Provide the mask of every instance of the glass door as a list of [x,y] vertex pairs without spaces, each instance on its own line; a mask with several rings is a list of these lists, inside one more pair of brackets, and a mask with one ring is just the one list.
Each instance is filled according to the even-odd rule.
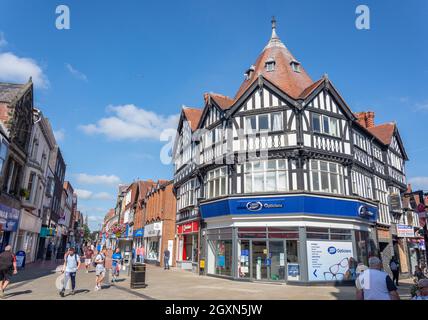
[[269,280],[277,281],[281,281],[285,280],[285,257],[284,242],[283,240],[277,241],[273,241],[269,240],[269,258],[267,261],[267,266],[268,270]]
[[266,241],[252,241],[251,250],[252,248],[252,278],[255,280],[268,280],[267,266],[268,250]]

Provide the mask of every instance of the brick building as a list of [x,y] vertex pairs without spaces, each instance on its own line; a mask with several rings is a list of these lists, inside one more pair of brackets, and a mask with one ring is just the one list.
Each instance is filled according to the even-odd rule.
[[176,250],[175,235],[176,200],[173,191],[173,181],[159,180],[147,193],[142,205],[144,221],[145,221],[144,230],[144,239],[146,252],[145,259],[147,263],[153,263],[159,265],[164,265],[163,256],[164,249],[168,248],[170,252],[170,265],[175,266],[175,252]]
[[146,181],[138,181],[138,186],[135,204],[135,210],[133,218],[133,245],[135,249],[144,246],[144,226],[145,222],[143,212],[143,203],[148,191],[157,184],[152,180],[150,179]]

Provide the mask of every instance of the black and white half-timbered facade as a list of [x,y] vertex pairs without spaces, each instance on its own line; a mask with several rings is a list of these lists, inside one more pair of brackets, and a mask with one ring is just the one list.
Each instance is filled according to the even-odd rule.
[[[234,98],[212,93],[205,94],[205,104],[203,109],[183,108],[174,149],[174,183],[177,199],[177,226],[186,238],[181,245],[194,251],[196,242],[198,254],[186,254],[197,268],[203,266],[205,274],[239,279],[312,283],[353,280],[358,262],[367,265],[369,255],[381,255],[377,232],[378,227],[389,233],[395,223],[409,224],[399,207],[393,215],[389,201],[406,190],[404,165],[407,158],[396,124],[374,126],[374,113],[370,112],[354,114],[326,75],[314,82],[277,36],[274,20],[271,39],[254,64],[245,73],[245,79]],[[388,241],[382,248],[393,252],[391,235]],[[193,238],[183,232],[184,227]]]

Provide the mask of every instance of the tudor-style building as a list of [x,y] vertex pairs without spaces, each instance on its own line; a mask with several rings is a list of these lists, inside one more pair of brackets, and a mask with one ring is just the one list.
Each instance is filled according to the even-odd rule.
[[359,261],[367,265],[369,255],[381,255],[387,267],[390,258],[394,253],[404,260],[406,249],[394,236],[395,223],[410,224],[399,205],[392,208],[397,212],[391,212],[390,199],[400,199],[400,194],[406,190],[404,164],[408,160],[396,124],[374,125],[374,112],[353,113],[326,75],[317,81],[313,82],[301,64],[290,52],[276,34],[276,23],[273,19],[271,39],[254,64],[245,72],[245,79],[234,98],[212,93],[204,95],[205,104],[203,109],[183,108],[173,152],[175,169],[174,184],[177,200],[177,224],[198,221],[198,252],[191,262],[203,261],[205,274],[252,280],[315,282],[350,280],[355,277],[355,268]]

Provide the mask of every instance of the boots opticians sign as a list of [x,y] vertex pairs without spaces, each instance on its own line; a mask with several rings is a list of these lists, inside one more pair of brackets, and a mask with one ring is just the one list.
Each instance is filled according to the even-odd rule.
[[270,202],[254,201],[250,201],[252,202],[247,202],[245,205],[245,207],[239,206],[238,209],[246,209],[249,211],[253,211],[253,212],[262,210],[263,209],[282,208],[283,208],[284,205],[282,203]]

